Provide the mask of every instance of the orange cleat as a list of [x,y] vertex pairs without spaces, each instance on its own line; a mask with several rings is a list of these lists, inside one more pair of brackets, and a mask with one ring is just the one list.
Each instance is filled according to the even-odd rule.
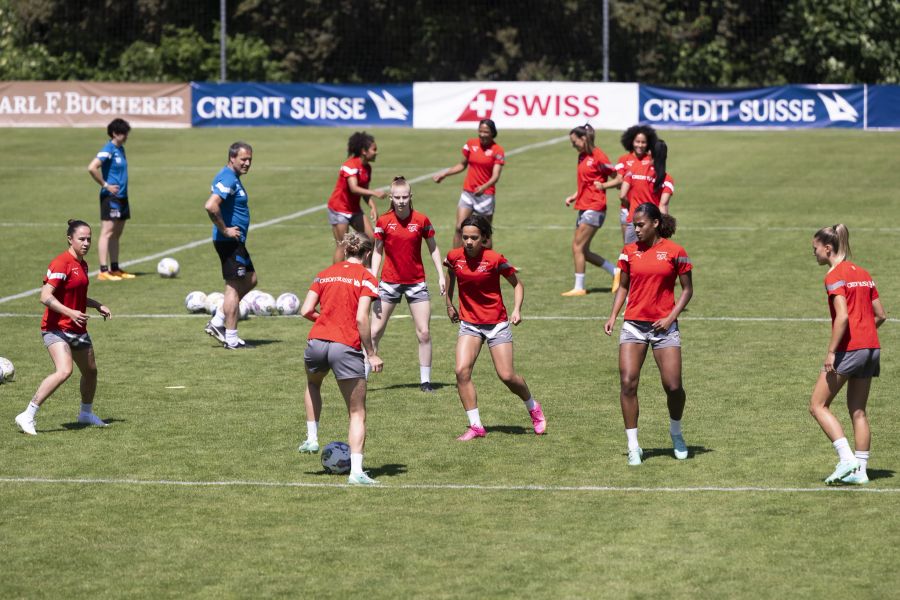
[[112,271],[110,272],[121,279],[135,279],[136,275],[126,272],[122,270]]
[[106,272],[100,272],[97,276],[97,281],[119,281],[123,278],[113,273],[108,271]]

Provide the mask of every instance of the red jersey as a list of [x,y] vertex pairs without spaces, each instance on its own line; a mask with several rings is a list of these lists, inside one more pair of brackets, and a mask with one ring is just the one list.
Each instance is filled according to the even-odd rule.
[[457,280],[459,293],[460,319],[473,324],[496,324],[507,320],[507,314],[500,288],[500,275],[507,276],[516,272],[515,268],[500,254],[490,249],[484,249],[478,257],[467,257],[462,247],[450,250],[445,260],[445,265],[454,272]]
[[384,242],[384,259],[381,280],[390,283],[411,284],[425,281],[425,273],[421,253],[422,240],[434,237],[435,231],[428,217],[414,210],[405,219],[400,220],[392,210],[378,217],[374,232],[375,238]]
[[[76,258],[67,250],[53,259],[48,268],[47,273],[43,280],[43,284],[50,284],[54,289],[53,295],[61,303],[68,308],[83,312],[87,310],[87,292],[89,284],[88,265],[83,259]],[[68,317],[52,310],[45,308],[40,330],[45,331],[60,330],[77,334],[87,333],[86,326],[78,324]]]
[[360,203],[361,195],[350,193],[348,179],[356,176],[359,187],[368,188],[371,177],[371,165],[362,163],[361,157],[351,157],[342,164],[334,189],[328,201],[328,208],[336,212],[349,214],[362,212]]
[[578,157],[577,178],[578,187],[575,205],[575,209],[584,210],[605,211],[607,206],[605,190],[599,190],[593,182],[606,182],[610,176],[614,176],[616,172],[608,157],[600,149],[595,147],[591,155],[580,153]]
[[641,241],[626,245],[623,249],[617,265],[624,273],[628,273],[630,281],[624,318],[628,320],[653,322],[669,315],[675,306],[674,289],[677,277],[692,270],[692,263],[683,247],[663,237],[658,243],[651,247]]
[[364,296],[377,298],[377,282],[363,265],[346,261],[342,261],[324,270],[317,275],[309,289],[319,296],[320,315],[309,332],[308,339],[317,339],[338,342],[356,349],[362,349],[356,319],[360,298]]
[[833,296],[845,296],[848,312],[848,328],[838,346],[837,351],[880,348],[872,304],[879,296],[876,286],[869,273],[861,267],[849,261],[845,260],[834,267],[825,277],[825,285],[833,325],[835,314]]
[[[505,165],[505,153],[502,147],[494,142],[488,150],[481,147],[480,139],[474,138],[468,140],[462,148],[462,153],[468,164],[468,169],[463,187],[464,191],[473,192],[478,187],[489,181],[493,173],[493,168],[495,164]],[[482,192],[487,195],[495,195],[495,186],[491,186]]]
[[634,210],[643,203],[650,202],[659,207],[663,193],[674,194],[674,182],[670,175],[666,173],[663,185],[659,193],[655,192],[654,187],[656,180],[656,174],[651,155],[646,155],[642,161],[635,160],[624,178],[624,182],[628,182],[631,187],[628,194],[629,206],[628,222],[632,222]]
[[638,160],[636,155],[632,152],[619,156],[614,167],[618,175],[624,176],[631,168],[634,162]]

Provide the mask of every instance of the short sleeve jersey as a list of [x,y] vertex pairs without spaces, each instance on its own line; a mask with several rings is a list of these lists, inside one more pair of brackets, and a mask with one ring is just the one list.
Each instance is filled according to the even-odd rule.
[[309,289],[319,296],[320,315],[309,332],[308,339],[317,339],[337,342],[360,350],[361,344],[356,319],[360,298],[364,297],[377,298],[377,281],[363,265],[346,261],[342,261],[324,270],[317,275]]
[[[468,167],[463,187],[465,191],[471,192],[491,179],[493,172],[494,165],[505,165],[505,151],[500,145],[493,143],[490,148],[484,149],[481,145],[479,138],[468,139],[462,148],[462,153],[467,162]],[[484,190],[485,195],[494,195],[496,191],[495,185]]]
[[434,237],[435,231],[428,217],[414,210],[405,219],[400,220],[392,210],[380,216],[376,223],[374,234],[376,239],[384,243],[384,261],[381,276],[381,280],[389,283],[410,284],[426,281],[421,252],[422,240]]
[[879,296],[875,283],[868,272],[860,266],[845,260],[833,268],[825,277],[825,285],[832,322],[835,320],[834,296],[844,296],[847,302],[848,316],[848,328],[836,351],[849,351],[863,349],[880,348],[872,304]]
[[[118,185],[120,189],[117,194],[118,198],[128,199],[128,176],[126,155],[124,147],[118,146],[109,140],[97,154],[96,157],[101,163],[101,172],[104,180],[111,185]],[[109,190],[101,189],[101,198],[110,194]]]
[[516,269],[510,264],[504,256],[490,249],[484,249],[480,255],[475,257],[467,257],[463,248],[455,248],[446,255],[445,264],[456,276],[459,293],[460,318],[464,321],[475,324],[496,324],[507,320],[507,314],[500,288],[500,277],[515,273]]
[[675,191],[674,182],[670,175],[666,173],[663,185],[658,194],[654,189],[656,174],[652,158],[648,155],[642,160],[635,160],[630,170],[625,174],[624,182],[628,182],[631,187],[628,194],[629,206],[628,222],[632,222],[634,212],[641,204],[649,202],[659,206],[662,194],[667,193],[673,196]]
[[[227,164],[214,178],[211,187],[211,192],[219,196],[222,200],[220,208],[224,222],[227,227],[239,227],[241,234],[240,242],[246,241],[250,223],[250,216],[247,193],[238,176]],[[218,231],[218,228],[214,225],[212,229],[213,241],[231,240]]]
[[606,192],[597,188],[593,183],[598,182],[606,182],[610,176],[613,176],[616,172],[608,157],[598,148],[594,148],[592,154],[580,153],[578,159],[577,175],[578,187],[575,205],[576,210],[584,210],[605,211],[607,205]]
[[363,163],[361,157],[351,157],[342,164],[334,189],[328,201],[328,208],[336,212],[350,214],[361,212],[360,195],[351,193],[349,187],[349,177],[356,177],[358,186],[368,189],[372,171],[371,165]]
[[618,175],[624,176],[631,168],[633,164],[637,159],[636,155],[632,151],[619,157],[616,162],[615,169]]
[[[43,279],[43,284],[49,284],[54,288],[53,295],[60,303],[69,308],[85,313],[87,306],[87,293],[89,284],[88,267],[86,262],[73,256],[70,252],[65,251],[52,260],[48,268],[46,275]],[[49,307],[45,309],[41,324],[41,331],[49,331],[60,330],[77,334],[82,334],[87,331],[85,325],[80,325],[68,317],[51,310]]]
[[626,310],[624,316],[626,320],[653,322],[669,315],[675,306],[674,289],[677,277],[692,270],[692,263],[683,247],[663,237],[658,243],[651,247],[641,241],[624,246],[617,265],[629,278],[629,285]]

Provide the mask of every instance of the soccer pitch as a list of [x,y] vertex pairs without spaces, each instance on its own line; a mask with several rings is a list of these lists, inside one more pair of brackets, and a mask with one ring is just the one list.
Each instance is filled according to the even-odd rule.
[[[6,190],[0,201],[0,230],[5,266],[0,272],[0,354],[16,363],[17,381],[0,386],[0,544],[2,559],[1,597],[298,597],[334,598],[705,597],[888,597],[900,587],[895,555],[900,539],[900,415],[896,354],[900,305],[898,201],[900,134],[839,131],[779,132],[665,132],[676,191],[670,209],[679,222],[674,240],[686,248],[694,263],[694,297],[681,321],[687,401],[683,430],[692,455],[684,462],[672,458],[665,401],[656,367],[648,356],[639,392],[645,464],[629,468],[618,398],[617,343],[601,331],[611,304],[609,275],[589,266],[586,298],[560,298],[572,285],[571,235],[576,214],[562,202],[575,188],[576,154],[562,131],[499,131],[509,158],[498,187],[494,247],[520,269],[525,289],[523,324],[514,330],[517,367],[546,411],[549,434],[536,437],[521,402],[500,383],[484,350],[474,376],[488,437],[465,444],[454,441],[467,424],[454,387],[455,331],[432,284],[435,395],[419,392],[415,337],[405,304],[397,309],[380,346],[386,369],[369,382],[366,468],[382,485],[375,489],[348,489],[345,477],[324,474],[317,457],[295,452],[304,435],[302,352],[310,323],[297,317],[253,317],[239,327],[257,349],[227,353],[203,332],[205,317],[187,314],[182,301],[191,290],[221,291],[222,283],[203,204],[230,143],[241,138],[254,146],[254,166],[244,178],[255,228],[247,241],[264,292],[304,295],[313,276],[329,264],[333,243],[324,208],[345,153],[348,129],[133,130],[127,145],[132,216],[122,239],[122,262],[168,254],[181,262],[181,276],[167,281],[154,274],[158,257],[131,264],[136,280],[92,283],[88,294],[111,307],[113,320],[89,322],[100,371],[95,411],[112,426],[84,429],[74,423],[78,405],[77,373],[40,409],[36,439],[19,433],[13,421],[52,367],[39,335],[41,307],[35,292],[50,260],[65,249],[65,220],[83,218],[99,233],[97,190],[85,167],[106,139],[102,130],[3,129],[7,156],[0,169]],[[806,407],[831,332],[822,278],[811,251],[811,234],[838,221],[848,224],[854,259],[873,273],[890,319],[880,330],[883,375],[874,381],[868,409],[874,437],[867,488],[826,488],[822,482],[837,459]],[[425,176],[460,160],[459,149],[472,131],[374,130],[379,147],[372,185],[386,186],[396,174],[413,179],[414,207],[432,218],[442,253],[449,249],[462,174],[436,185]],[[333,379],[326,380],[319,441],[346,440],[347,414]],[[613,211],[591,248],[609,259],[618,256],[622,238]],[[598,144],[613,160],[622,153],[617,132],[598,132]],[[843,392],[833,404],[849,432]],[[96,249],[86,259],[97,269]]]

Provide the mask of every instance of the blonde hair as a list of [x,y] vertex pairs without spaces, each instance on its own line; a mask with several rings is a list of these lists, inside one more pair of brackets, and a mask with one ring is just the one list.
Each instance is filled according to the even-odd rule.
[[845,224],[840,223],[830,227],[825,227],[817,231],[814,235],[814,239],[826,246],[830,246],[840,262],[849,258],[851,254],[849,242],[849,231]]
[[409,191],[410,197],[409,210],[413,211],[412,196],[412,191],[411,186],[403,175],[394,177],[390,185],[390,193],[391,199],[389,211],[395,211],[393,200],[393,194],[395,187],[406,187]]
[[347,232],[340,243],[344,250],[347,257],[353,257],[362,259],[374,249],[374,242],[365,234],[357,232]]

